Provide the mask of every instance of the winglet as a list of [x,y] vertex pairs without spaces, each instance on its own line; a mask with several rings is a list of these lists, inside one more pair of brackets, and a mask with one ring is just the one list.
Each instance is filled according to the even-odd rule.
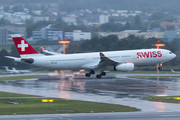
[[102,57],[106,56],[102,53],[100,53],[100,56]]
[[46,51],[46,49],[42,47],[41,48],[42,51]]

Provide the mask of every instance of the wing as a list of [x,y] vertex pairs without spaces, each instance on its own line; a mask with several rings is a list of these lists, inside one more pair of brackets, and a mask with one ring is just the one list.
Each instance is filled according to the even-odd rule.
[[114,66],[121,63],[124,63],[120,61],[120,62],[115,61],[107,57],[102,53],[100,53],[100,61],[98,62],[91,63],[83,65],[82,68],[89,69],[102,69],[106,67],[107,66]]
[[103,53],[100,53],[100,61],[98,66],[104,65],[102,66],[106,65],[111,66],[113,66],[118,64],[122,62],[119,62],[112,60],[104,55]]

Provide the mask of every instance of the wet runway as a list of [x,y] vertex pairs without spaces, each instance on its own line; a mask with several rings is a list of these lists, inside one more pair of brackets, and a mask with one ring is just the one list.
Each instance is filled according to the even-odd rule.
[[0,117],[0,120],[179,120],[180,115],[179,112],[163,113],[151,113],[133,112],[124,112],[120,113],[87,113],[69,114],[53,114],[35,115],[4,115]]
[[4,81],[0,81],[0,91],[4,91],[9,92],[26,94],[37,95],[48,97],[55,97],[69,99],[89,101],[117,104],[125,105],[135,107],[140,109],[144,112],[173,112],[180,111],[180,104],[167,103],[155,102],[151,102],[139,99],[139,97],[149,96],[154,95],[179,95],[180,87],[180,79],[169,78],[161,80],[160,83],[161,86],[167,86],[167,89],[155,89],[157,84],[156,80],[142,79],[127,78],[127,75],[121,75],[116,79],[93,79],[71,80],[38,80],[34,79],[28,80]]

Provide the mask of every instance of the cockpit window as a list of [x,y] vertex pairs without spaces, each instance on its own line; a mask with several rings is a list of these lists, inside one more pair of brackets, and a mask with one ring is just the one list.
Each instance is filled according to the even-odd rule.
[[172,52],[169,52],[169,54],[172,54]]

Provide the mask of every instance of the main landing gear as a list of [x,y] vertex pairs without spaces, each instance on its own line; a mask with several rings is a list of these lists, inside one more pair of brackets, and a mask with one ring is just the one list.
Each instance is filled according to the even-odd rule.
[[[96,78],[101,78],[101,77],[106,75],[106,72],[102,71],[100,71],[99,74],[96,75]],[[95,72],[96,71],[92,70],[85,74],[86,77],[90,77],[92,75],[90,74],[95,74]]]
[[90,77],[91,74],[95,74],[95,72],[96,71],[92,70],[85,74],[86,77]]
[[96,75],[96,78],[101,78],[101,77],[106,75],[106,72],[102,71],[100,71],[99,74]]

